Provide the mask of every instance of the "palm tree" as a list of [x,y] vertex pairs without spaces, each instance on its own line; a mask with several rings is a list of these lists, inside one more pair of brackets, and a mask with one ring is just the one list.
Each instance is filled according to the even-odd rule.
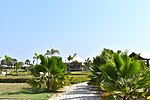
[[73,58],[77,56],[77,53],[74,53]]
[[73,60],[73,58],[70,54],[67,59],[69,61]]
[[[66,66],[63,62],[61,57],[51,56],[53,57],[46,57],[42,55],[39,55],[39,60],[40,58],[41,62],[39,65],[35,65],[34,69],[32,71],[33,75],[37,77],[38,75],[39,79],[35,79],[31,81],[31,83],[33,86],[37,86],[41,88],[42,85],[46,84],[47,89],[48,91],[52,90],[56,90],[64,85],[65,85],[66,81],[65,82],[66,78],[65,79],[66,75]],[[45,74],[40,74],[42,72]]]
[[34,53],[33,60],[34,58],[33,62],[34,64],[36,59],[36,64],[38,64],[39,54],[38,53]]
[[6,78],[7,76],[7,67],[10,66],[12,67],[13,65],[13,59],[10,57],[6,55],[3,57],[5,57],[1,62],[2,65],[6,65],[5,69],[6,73]]
[[11,68],[13,64],[12,63],[13,58],[12,60],[12,58],[6,55],[4,56],[6,61],[7,66],[11,66]]
[[16,65],[18,60],[14,58],[13,60],[12,58],[12,64],[14,67],[14,71],[16,67]]
[[50,56],[50,57],[54,55],[55,54],[59,54],[59,50],[56,50],[52,48],[51,50],[47,50],[47,53],[46,51],[45,56]]
[[89,70],[92,63],[93,62],[89,59],[91,58],[87,58],[85,61],[85,63],[84,63],[87,70]]
[[4,59],[1,60],[1,65],[7,65],[6,60]]

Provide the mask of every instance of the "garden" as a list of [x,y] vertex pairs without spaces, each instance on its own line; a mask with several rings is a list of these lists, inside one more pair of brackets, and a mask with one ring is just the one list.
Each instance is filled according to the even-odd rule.
[[[80,71],[67,71],[67,64],[63,62],[61,57],[54,55],[60,52],[53,49],[49,50],[44,54],[39,54],[35,53],[34,60],[35,64],[31,64],[29,60],[26,60],[25,63],[29,67],[22,67],[24,62],[18,62],[17,60],[7,56],[1,61],[1,67],[0,72],[1,70],[0,83],[0,99],[19,99],[42,100],[46,100],[58,92],[59,89],[63,88],[63,86],[79,83],[83,82],[88,81],[88,85],[96,87],[99,92],[100,98],[103,100],[145,100],[150,99],[150,69],[146,66],[145,61],[139,59],[140,55],[136,55],[131,58],[126,50],[125,52],[119,51],[115,52],[112,50],[104,48],[101,54],[93,58],[93,61],[86,60],[83,66],[86,70]],[[5,72],[5,76],[1,74]],[[11,67],[5,67],[9,65]]]
[[[1,71],[0,80],[0,91],[1,89],[0,95],[0,99],[22,99],[29,100],[27,99],[34,100],[46,100],[52,96],[53,96],[53,94],[57,93],[57,89],[58,90],[64,86],[82,82],[89,80],[88,76],[90,73],[90,71],[67,71],[67,64],[65,64],[62,60],[62,58],[58,56],[54,56],[53,54],[58,53],[60,52],[57,50],[51,49],[50,51],[48,50],[44,55],[35,53],[34,59],[34,63],[36,64],[31,64],[29,60],[27,59],[25,62],[25,63],[27,67],[23,66],[23,62],[18,62],[15,58],[15,60],[12,58],[8,56],[4,56],[6,57],[1,61],[1,66],[0,73]],[[11,67],[6,67],[6,66],[10,66]]]

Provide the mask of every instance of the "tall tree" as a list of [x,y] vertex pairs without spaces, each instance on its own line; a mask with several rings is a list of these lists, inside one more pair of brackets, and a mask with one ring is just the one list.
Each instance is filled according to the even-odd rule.
[[13,58],[12,60],[12,58],[6,55],[3,57],[5,57],[6,63],[7,66],[11,66],[11,68],[13,64],[12,63]]
[[34,53],[33,60],[34,65],[36,60],[36,64],[38,64],[39,56],[39,54],[38,53]]
[[59,54],[59,50],[54,49],[52,48],[51,50],[47,50],[47,53],[46,51],[45,56],[53,56],[55,54]]
[[10,66],[12,67],[14,63],[15,64],[13,61],[13,58],[10,57],[6,55],[5,54],[4,59],[1,60],[1,64],[4,65],[6,65],[5,69],[6,73],[6,78],[7,76],[7,67]]
[[12,64],[14,67],[14,71],[16,67],[16,65],[18,60],[14,58],[13,60],[12,58]]
[[85,61],[84,66],[85,64],[86,70],[89,70],[92,64],[92,60],[91,62],[90,58],[87,58]]

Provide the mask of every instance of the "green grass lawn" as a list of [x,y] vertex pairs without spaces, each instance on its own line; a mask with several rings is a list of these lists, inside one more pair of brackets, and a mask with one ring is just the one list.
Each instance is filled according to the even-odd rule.
[[28,84],[24,83],[0,83],[0,99],[8,98],[12,98],[22,100],[48,100],[48,98],[49,98],[55,93],[48,93],[43,90],[34,89],[29,86]]
[[[9,98],[13,99],[14,97],[14,99],[25,100],[48,100],[48,98],[49,98],[55,93],[48,93],[44,91],[46,90],[39,90],[31,88],[27,83],[0,83],[0,99],[5,99],[3,98],[9,99]],[[69,77],[72,78],[71,84],[72,82],[72,84],[84,82],[89,80],[88,75],[91,73],[88,71],[76,71],[74,72],[70,72],[70,73]],[[15,79],[22,78],[30,78],[34,77],[32,75],[22,76],[13,76],[9,75],[11,76],[8,75],[8,77],[2,76],[0,76],[1,79],[6,78],[6,79],[9,78],[15,78],[13,79],[17,78]]]
[[87,76],[90,75],[90,71],[75,71],[73,72],[69,72],[72,74],[68,76],[71,78],[72,78],[71,81],[72,85],[73,84],[84,82],[89,80],[91,79]]

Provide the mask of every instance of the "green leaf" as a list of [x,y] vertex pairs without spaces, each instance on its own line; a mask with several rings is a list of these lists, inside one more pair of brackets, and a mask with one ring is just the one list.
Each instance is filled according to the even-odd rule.
[[130,77],[136,74],[140,71],[141,68],[139,62],[137,61],[132,61],[130,67],[130,69],[128,71],[128,77]]
[[102,67],[101,68],[102,71],[107,75],[108,75],[109,79],[110,77],[111,79],[116,81],[118,78],[117,72],[115,71],[115,67],[112,67],[112,66],[108,64]]
[[45,56],[41,55],[39,55],[41,62],[42,65],[46,65],[47,64],[47,60]]

